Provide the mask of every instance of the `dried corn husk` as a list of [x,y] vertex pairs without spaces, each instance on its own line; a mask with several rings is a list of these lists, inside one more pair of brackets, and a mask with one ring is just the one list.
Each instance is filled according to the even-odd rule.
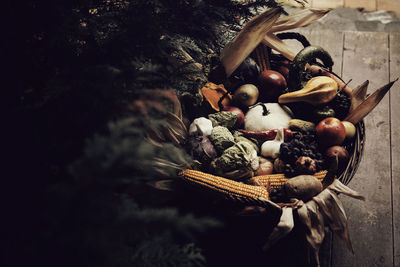
[[318,253],[325,235],[324,227],[326,219],[331,229],[334,233],[338,234],[341,239],[343,239],[349,250],[353,252],[348,228],[347,219],[343,206],[336,193],[342,193],[348,196],[365,201],[365,198],[355,191],[342,184],[337,178],[328,187],[319,194],[299,208],[297,210],[300,220],[306,228],[306,239],[313,251],[313,256],[318,267],[320,266]]
[[280,53],[288,59],[293,60],[296,54],[292,52],[288,45],[282,41],[282,40],[275,36],[274,32],[289,30],[309,25],[322,17],[330,11],[327,9],[305,9],[285,17],[280,18],[274,25],[261,42]]
[[264,252],[265,251],[267,250],[279,240],[288,234],[292,231],[294,227],[293,210],[291,207],[282,207],[282,212],[279,223],[277,225],[272,231],[272,232],[269,236],[267,241],[263,248]]
[[364,101],[353,110],[344,120],[353,123],[354,125],[358,123],[360,121],[374,109],[379,103],[392,86],[398,79],[395,80],[385,85],[377,90]]
[[319,267],[319,260],[318,253],[325,236],[324,222],[324,218],[321,212],[320,208],[315,201],[309,201],[297,210],[299,216],[299,220],[306,226],[306,239],[309,244],[314,252],[314,257],[317,264]]
[[351,98],[351,103],[350,112],[351,112],[365,100],[369,82],[367,79],[366,81],[357,87],[352,91],[350,96]]
[[227,77],[229,77],[239,65],[243,62],[245,58],[249,56],[252,51],[256,48],[266,35],[269,31],[274,23],[279,17],[281,13],[281,9],[277,8],[272,8],[259,15],[247,22],[243,28],[239,33],[233,40],[233,41],[224,48],[221,53],[221,61],[225,69]]
[[291,61],[295,58],[296,54],[291,50],[287,44],[272,33],[268,33],[262,42],[262,43],[275,50]]
[[337,179],[335,179],[331,185],[330,184],[329,189],[339,193],[341,193],[350,197],[361,200],[365,201],[365,197],[363,196],[359,193],[351,189],[342,183]]
[[329,225],[332,231],[338,235],[345,243],[349,250],[354,253],[351,242],[348,228],[347,219],[343,206],[336,193],[329,189],[322,192],[317,196],[312,199],[315,201],[321,209],[326,217]]
[[302,27],[311,24],[325,15],[331,10],[329,9],[323,9],[307,8],[291,14],[287,16],[284,16],[278,19],[271,28],[270,32],[274,32],[290,30],[296,28]]

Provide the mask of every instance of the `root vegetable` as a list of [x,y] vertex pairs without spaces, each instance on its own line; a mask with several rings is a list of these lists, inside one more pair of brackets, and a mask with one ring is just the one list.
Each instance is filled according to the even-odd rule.
[[322,183],[315,177],[311,175],[300,175],[290,179],[285,183],[284,188],[286,193],[289,198],[297,198],[305,201],[310,199],[321,192],[323,189]]

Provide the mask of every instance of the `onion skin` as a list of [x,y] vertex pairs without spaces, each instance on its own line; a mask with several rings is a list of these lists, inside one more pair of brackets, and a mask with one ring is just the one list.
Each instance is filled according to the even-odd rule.
[[263,157],[259,157],[259,166],[257,170],[256,175],[268,175],[273,173],[274,167],[273,163],[269,160]]
[[248,107],[253,105],[257,102],[259,95],[259,91],[257,87],[255,85],[251,84],[244,84],[235,91],[233,95],[233,102],[239,107],[244,108],[248,108]]

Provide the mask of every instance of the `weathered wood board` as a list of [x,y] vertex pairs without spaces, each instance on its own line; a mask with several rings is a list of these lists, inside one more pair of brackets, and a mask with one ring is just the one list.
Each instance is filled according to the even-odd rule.
[[[324,251],[321,266],[325,267],[330,266],[336,267],[347,266],[400,266],[400,164],[396,163],[400,161],[400,110],[398,106],[400,102],[400,82],[397,82],[390,92],[374,110],[365,118],[366,128],[366,137],[365,150],[358,171],[349,186],[365,195],[368,200],[364,202],[341,196],[349,221],[350,233],[352,238],[355,255],[351,254],[336,235],[331,245],[327,239],[323,247]],[[306,36],[311,44],[322,46],[330,53],[334,60],[334,72],[342,76],[345,81],[352,79],[350,86],[353,88],[368,79],[370,83],[368,93],[372,93],[378,88],[400,76],[400,34],[357,32],[314,31],[305,28],[295,30]],[[289,46],[296,52],[302,47],[295,41],[290,41]],[[327,253],[328,248],[332,246],[332,251]]]
[[[399,107],[400,99],[400,82],[398,81],[393,87],[390,92],[391,122],[391,138],[392,160],[392,198],[393,204],[392,208],[393,212],[393,238],[394,266],[399,267],[400,265],[400,133],[400,105]],[[400,77],[400,34],[391,34],[389,46],[390,50],[390,81]]]
[[312,3],[312,7],[319,8],[333,8],[340,7],[344,6],[345,2],[345,0],[313,0]]
[[[333,68],[333,72],[339,75],[342,75],[343,42],[344,33],[340,32],[327,30],[323,31],[307,31],[301,30],[300,32],[308,39],[311,44],[323,47],[331,56],[334,62]],[[331,232],[328,232],[326,236],[322,247],[320,253],[321,267],[330,267],[332,259],[332,240],[333,236]]]
[[[355,255],[352,255],[338,238],[334,237],[333,247],[332,266],[393,266],[393,251],[391,182],[390,145],[390,119],[389,96],[388,94],[375,109],[365,118],[366,129],[366,140],[364,153],[358,171],[349,185],[353,189],[360,192],[368,199],[364,202],[341,196],[347,214]],[[346,32],[344,37],[343,68],[343,76],[344,80],[354,79],[351,84],[353,88],[368,79],[370,83],[368,93],[371,93],[389,81],[389,53],[388,34],[384,33],[350,32]]]
[[[354,8],[364,8],[364,10],[368,11],[372,11],[376,10],[376,1],[374,0],[344,0],[344,5],[345,7]],[[397,0],[393,0],[395,1]]]
[[339,75],[341,75],[342,69],[343,45],[343,39],[344,33],[331,30],[317,31],[313,30],[299,29],[298,32],[302,33],[309,41],[311,45],[315,45],[320,46],[326,50],[330,54],[333,59],[334,63],[333,67],[333,71]]
[[[310,43],[311,45],[315,45],[323,47],[330,54],[334,61],[333,70],[337,75],[342,75],[342,67],[343,49],[343,45],[344,33],[335,31],[328,30],[320,31],[310,30],[306,28],[302,28],[294,30],[304,35]],[[332,259],[332,239],[333,237],[331,232],[327,232],[324,242],[320,250],[321,267],[330,267]],[[297,46],[292,44],[292,49],[297,52],[301,48],[297,43]]]
[[400,14],[400,1],[396,0],[377,0],[377,10],[384,10],[396,12],[398,14]]

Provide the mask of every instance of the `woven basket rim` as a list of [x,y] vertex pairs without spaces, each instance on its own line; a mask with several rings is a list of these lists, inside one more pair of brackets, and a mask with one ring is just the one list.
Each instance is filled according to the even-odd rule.
[[363,120],[355,125],[356,129],[356,133],[353,140],[351,149],[348,148],[350,156],[349,161],[345,170],[340,174],[338,179],[344,184],[348,185],[354,176],[359,166],[364,151],[364,147],[366,139],[366,131],[364,122]]

